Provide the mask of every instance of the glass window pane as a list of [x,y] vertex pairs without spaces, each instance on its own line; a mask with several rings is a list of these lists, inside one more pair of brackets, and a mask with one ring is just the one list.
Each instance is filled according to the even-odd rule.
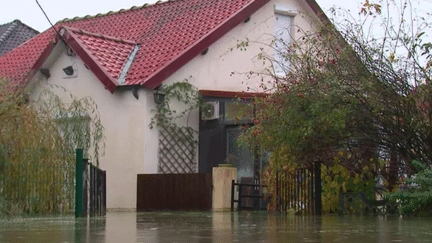
[[225,121],[238,122],[250,122],[252,119],[253,109],[252,105],[248,103],[236,102],[232,101],[234,102],[225,102]]
[[274,46],[275,50],[274,61],[274,66],[276,75],[285,75],[285,71],[289,70],[289,62],[284,55],[288,54],[287,51],[291,40],[291,36],[290,34],[292,17],[287,15],[279,14],[275,14],[275,26],[274,24],[275,40]]

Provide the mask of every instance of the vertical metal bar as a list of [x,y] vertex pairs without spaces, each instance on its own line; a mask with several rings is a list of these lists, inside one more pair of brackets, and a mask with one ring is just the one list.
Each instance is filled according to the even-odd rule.
[[240,183],[239,188],[239,193],[238,200],[238,204],[237,208],[238,206],[238,211],[240,211],[242,207],[241,202],[242,204],[242,186]]
[[286,177],[286,173],[282,171],[281,174],[281,179],[280,177],[281,185],[281,211],[285,211],[286,209],[286,203],[285,192],[287,184],[285,183],[287,182]]
[[99,169],[96,167],[94,167],[95,171],[95,215],[100,215],[100,182],[100,178]]
[[315,211],[316,215],[321,215],[321,174],[321,162],[316,162],[314,167],[315,175],[315,204],[316,206]]
[[102,204],[102,179],[103,175],[101,170],[99,168],[98,170],[98,215],[103,215],[102,212],[103,209]]
[[235,201],[234,197],[234,193],[235,185],[234,186],[235,180],[232,180],[231,191],[231,211],[234,211],[234,199]]
[[298,178],[300,186],[299,187],[299,196],[297,204],[298,210],[301,211],[302,207],[301,208],[301,204],[303,193],[303,177],[302,179],[303,173],[303,169],[300,169],[299,172],[299,178]]
[[307,171],[307,181],[308,185],[307,198],[308,203],[307,206],[307,212],[308,210],[307,214],[310,215],[311,213],[311,193],[310,195],[311,189],[311,182],[310,177],[311,177],[309,169],[305,170]]
[[285,183],[284,190],[284,208],[285,212],[286,212],[289,206],[288,201],[289,203],[288,197],[289,199],[290,193],[289,188],[290,186],[288,178],[290,178],[287,176],[289,176],[288,172],[285,171],[284,173],[285,175],[285,180],[284,185]]
[[83,170],[83,149],[77,149],[76,152],[76,178],[75,199],[75,217],[77,218],[81,216],[82,216],[83,204],[83,178],[82,174]]
[[95,216],[97,212],[97,176],[96,169],[92,164],[91,168],[92,167],[93,178],[92,179],[93,185],[92,192],[93,196],[92,201],[93,205],[92,215]]
[[100,215],[100,192],[99,187],[100,185],[99,170],[96,166],[95,168],[95,215]]
[[308,181],[309,179],[309,193],[308,191],[309,201],[310,206],[309,209],[309,214],[312,215],[313,215],[313,199],[312,195],[313,191],[313,176],[311,172],[310,168],[308,168],[309,177]]
[[294,203],[294,209],[297,213],[297,205],[298,207],[297,203],[299,196],[299,186],[300,186],[298,182],[299,182],[298,177],[299,179],[298,172],[299,172],[296,168],[295,173],[295,177],[294,175],[295,181],[295,195],[293,205]]
[[294,201],[295,203],[296,191],[297,193],[296,189],[297,185],[296,184],[296,170],[294,170],[292,174],[291,189],[292,190],[291,197],[291,206],[295,211],[295,205]]
[[303,183],[302,190],[302,206],[301,204],[302,210],[306,211],[306,198],[305,196],[307,188],[306,183],[306,169],[303,169],[302,174],[303,174],[302,177],[303,182],[302,185]]
[[88,194],[89,187],[88,180],[88,159],[83,159],[83,173],[82,171],[83,177],[83,211],[82,216],[87,216],[89,212],[88,211],[88,201],[89,203]]
[[103,196],[102,194],[103,205],[102,203],[103,207],[103,215],[106,215],[106,171],[103,171],[103,183],[102,190]]
[[88,210],[89,204],[89,195],[88,197],[89,191],[89,170],[89,166],[88,159],[83,159],[83,216],[85,216],[89,215],[89,208]]
[[298,204],[299,210],[300,212],[303,208],[302,209],[303,201],[304,185],[304,176],[303,178],[304,173],[304,169],[302,168],[299,172],[300,175],[299,178],[301,186],[300,187],[300,197],[298,201]]
[[95,187],[95,183],[94,167],[90,164],[89,168],[90,170],[90,212],[90,216],[94,216],[95,208],[94,209],[95,203],[94,205],[95,194],[95,190],[94,192]]
[[287,174],[286,172],[282,172],[283,174],[283,180],[281,177],[282,190],[283,200],[282,198],[283,205],[282,203],[283,207],[282,210],[285,211],[286,211],[288,199],[287,196],[286,191],[289,190],[289,186],[288,181]]
[[302,178],[303,182],[302,201],[302,209],[304,214],[308,213],[307,212],[307,206],[306,201],[307,203],[307,197],[305,196],[307,193],[307,182],[306,184],[307,179],[306,168],[304,168],[302,174],[303,174]]
[[287,172],[285,172],[286,184],[287,193],[286,204],[286,209],[291,208],[292,208],[292,195],[293,197],[292,190],[293,186],[292,181],[292,175],[291,175]]
[[98,167],[97,169],[97,213],[99,216],[102,215],[101,197],[101,180],[102,180],[101,176],[101,171]]
[[279,211],[280,211],[280,207],[279,202],[280,204],[279,200],[280,202],[279,187],[279,180],[278,182],[279,176],[279,172],[276,172],[276,210]]
[[294,170],[292,174],[291,174],[289,179],[290,185],[289,183],[290,197],[290,205],[292,209],[294,209],[294,205],[293,204],[295,197],[295,185],[296,187],[295,175],[296,171]]

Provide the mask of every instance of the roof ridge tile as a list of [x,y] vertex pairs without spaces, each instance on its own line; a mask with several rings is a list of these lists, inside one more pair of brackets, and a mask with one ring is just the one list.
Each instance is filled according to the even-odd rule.
[[169,3],[175,1],[179,1],[177,0],[168,0],[164,1],[158,1],[152,4],[146,3],[144,5],[140,6],[132,6],[131,8],[127,9],[121,9],[117,11],[112,11],[112,10],[106,13],[99,13],[95,15],[87,15],[83,17],[76,16],[71,19],[69,18],[65,18],[57,22],[58,23],[63,23],[75,21],[80,20],[90,19],[92,18],[101,17],[124,12],[136,10],[162,4],[167,3]]
[[11,22],[10,25],[7,30],[6,30],[2,36],[0,36],[0,45],[1,45],[10,37],[13,32],[13,30],[19,26],[20,22],[19,20],[15,20]]
[[63,28],[67,30],[69,30],[73,32],[85,35],[92,36],[100,38],[122,43],[134,45],[139,44],[136,42],[131,40],[127,40],[111,36],[100,34],[102,33],[96,33],[70,27],[65,26],[61,28]]

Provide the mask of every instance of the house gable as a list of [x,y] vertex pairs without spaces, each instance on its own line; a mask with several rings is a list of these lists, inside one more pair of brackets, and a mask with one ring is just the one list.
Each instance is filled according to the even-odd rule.
[[[63,26],[90,33],[133,42],[141,46],[135,58],[128,71],[123,85],[137,85],[152,89],[156,87],[167,77],[204,50],[211,44],[249,16],[270,0],[233,0],[229,1],[197,0],[188,0],[184,1],[176,0],[156,4],[105,15],[98,15],[94,17],[80,19],[66,20],[56,24],[57,31]],[[23,85],[35,74],[52,47],[49,46],[55,43],[57,38],[53,29],[49,29],[13,52],[0,59],[0,76],[6,76]],[[97,62],[94,66],[102,67],[109,75],[100,75],[104,77],[102,81],[110,91],[114,91],[119,84],[112,79],[112,72],[97,59],[89,59]],[[71,43],[82,43],[72,36]],[[87,47],[96,45],[87,41]],[[76,49],[81,48],[76,44]],[[30,71],[30,77],[26,74]]]

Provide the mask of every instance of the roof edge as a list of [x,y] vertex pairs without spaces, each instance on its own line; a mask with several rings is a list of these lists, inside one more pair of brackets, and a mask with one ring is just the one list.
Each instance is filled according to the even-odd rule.
[[[61,35],[65,41],[69,46],[87,66],[93,73],[104,85],[110,92],[114,92],[117,87],[117,81],[109,75],[103,67],[99,65],[99,64],[86,49],[80,43],[74,33],[66,28],[63,28],[58,31],[63,34]],[[58,43],[59,37],[58,35],[56,39]],[[65,29],[64,33],[60,30]]]
[[305,0],[318,17],[318,18],[326,24],[332,24],[332,23],[328,17],[321,8],[315,0]]
[[268,95],[269,94],[257,92],[236,91],[232,91],[214,90],[199,90],[200,95],[205,97],[209,97],[228,98],[234,98],[247,99],[251,99],[257,97],[264,97]]
[[50,54],[51,54],[55,47],[58,43],[59,42],[54,39],[51,41],[50,41],[46,48],[43,51],[30,70],[26,75],[24,84],[28,86],[28,82],[36,75],[37,71],[41,68],[43,64],[48,58]]

